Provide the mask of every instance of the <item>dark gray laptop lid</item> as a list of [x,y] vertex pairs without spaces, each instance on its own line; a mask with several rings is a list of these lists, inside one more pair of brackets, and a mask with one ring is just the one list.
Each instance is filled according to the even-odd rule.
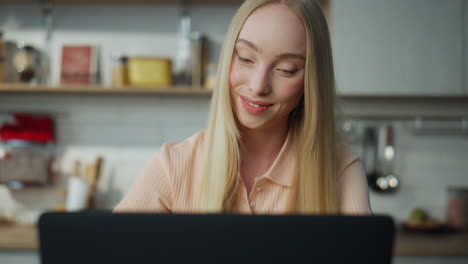
[[391,217],[383,215],[365,216],[336,216],[316,215],[306,216],[236,215],[228,214],[206,215],[134,214],[114,214],[107,212],[82,212],[78,213],[47,213],[41,216],[39,223],[40,252],[42,264],[77,263],[81,264],[102,263],[191,263],[215,264],[226,263],[266,263],[270,264],[299,263],[391,263],[395,231],[394,223]]

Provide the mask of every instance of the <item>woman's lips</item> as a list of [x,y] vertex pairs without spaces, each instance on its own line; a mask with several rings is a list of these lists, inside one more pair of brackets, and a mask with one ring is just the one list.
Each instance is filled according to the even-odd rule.
[[241,98],[242,104],[247,111],[253,114],[258,114],[263,112],[267,110],[267,109],[274,104],[271,104],[266,102],[258,101],[251,100],[250,98],[244,96],[240,96]]

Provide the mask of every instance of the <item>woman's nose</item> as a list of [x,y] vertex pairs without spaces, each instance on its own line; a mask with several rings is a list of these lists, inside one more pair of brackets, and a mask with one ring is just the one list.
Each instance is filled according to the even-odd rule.
[[271,91],[270,78],[270,74],[268,69],[264,68],[258,68],[257,70],[253,72],[251,78],[250,77],[249,89],[258,95],[266,95],[270,93]]

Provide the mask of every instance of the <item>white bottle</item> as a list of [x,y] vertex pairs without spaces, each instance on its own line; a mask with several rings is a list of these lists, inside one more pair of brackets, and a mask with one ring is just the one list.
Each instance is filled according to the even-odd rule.
[[67,191],[66,208],[67,211],[79,211],[83,210],[87,208],[87,204],[89,192],[89,185],[87,181],[81,176],[80,171],[80,165],[79,161],[75,161],[74,166],[73,173],[71,177],[69,178]]

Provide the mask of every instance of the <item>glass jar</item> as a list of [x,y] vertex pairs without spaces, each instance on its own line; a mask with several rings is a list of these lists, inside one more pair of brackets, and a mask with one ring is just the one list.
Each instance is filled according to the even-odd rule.
[[17,49],[16,53],[14,54],[13,61],[14,67],[16,71],[19,76],[19,82],[30,82],[38,78],[39,70],[38,72],[39,62],[39,52],[32,46],[28,45],[20,44]]
[[217,65],[213,63],[209,63],[211,64],[207,64],[206,71],[205,81],[204,86],[205,89],[212,90],[215,88],[216,82],[216,77]]
[[468,186],[460,187],[456,187],[448,187],[447,191],[448,193],[447,222],[450,226],[458,230],[463,231],[468,231]]
[[5,82],[6,78],[6,58],[4,49],[3,32],[0,31],[0,83],[1,83]]
[[113,58],[114,64],[113,62],[112,75],[112,86],[119,87],[123,86],[128,85],[128,57],[122,56],[114,56]]

